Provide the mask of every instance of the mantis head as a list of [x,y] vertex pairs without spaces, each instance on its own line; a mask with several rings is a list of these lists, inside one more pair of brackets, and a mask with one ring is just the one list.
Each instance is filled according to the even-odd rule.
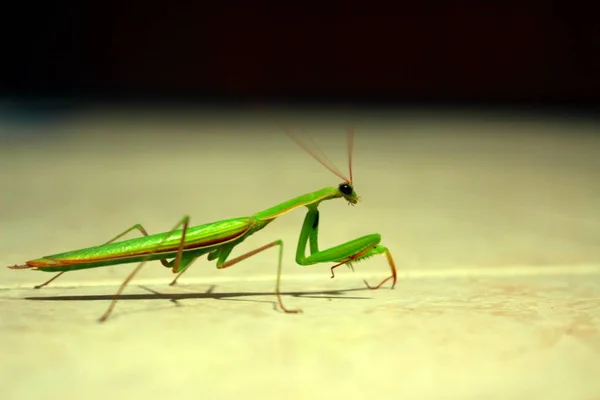
[[338,187],[341,197],[343,197],[347,200],[350,205],[354,206],[359,200],[359,198],[354,190],[354,189],[351,183],[346,181],[339,184]]

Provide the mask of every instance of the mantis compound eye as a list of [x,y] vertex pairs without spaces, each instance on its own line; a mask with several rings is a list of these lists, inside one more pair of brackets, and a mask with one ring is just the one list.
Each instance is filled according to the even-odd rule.
[[351,185],[347,183],[341,183],[338,188],[341,193],[348,196],[352,195],[353,189]]

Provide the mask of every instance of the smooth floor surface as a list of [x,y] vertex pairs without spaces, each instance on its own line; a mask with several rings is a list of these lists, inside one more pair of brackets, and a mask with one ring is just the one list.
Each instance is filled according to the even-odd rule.
[[[377,231],[393,254],[400,275],[395,289],[366,290],[363,279],[375,284],[390,273],[383,256],[355,264],[355,271],[340,266],[331,280],[329,265],[300,267],[294,263],[295,248],[304,215],[302,208],[284,216],[234,250],[234,256],[280,238],[284,240],[283,300],[288,308],[302,308],[305,313],[289,316],[277,310],[273,293],[277,253],[269,250],[229,269],[218,270],[204,259],[197,261],[176,286],[167,285],[174,275],[157,262],[149,263],[127,288],[112,317],[102,325],[97,320],[134,264],[68,273],[41,290],[31,288],[53,275],[37,271],[0,269],[0,399],[212,398],[479,399],[600,399],[600,144],[598,125],[588,121],[504,115],[376,114],[353,115],[357,128],[354,158],[354,180],[361,202],[354,208],[339,200],[321,204],[320,247],[325,248]],[[187,213],[195,224],[251,214],[303,193],[338,184],[340,179],[311,159],[269,121],[246,115],[193,115],[149,114],[138,111],[87,113],[31,126],[12,122],[1,127],[0,265],[12,265],[53,253],[101,244],[138,222],[151,233],[169,230]],[[313,134],[342,172],[346,172],[344,130],[347,121],[338,115],[297,116],[297,123]]]

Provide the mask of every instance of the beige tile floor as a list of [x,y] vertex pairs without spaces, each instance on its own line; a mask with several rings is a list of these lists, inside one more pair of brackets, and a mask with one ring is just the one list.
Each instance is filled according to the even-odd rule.
[[[366,233],[381,232],[400,269],[397,289],[363,290],[362,277],[375,281],[386,276],[385,260],[376,258],[356,265],[356,272],[344,269],[332,281],[327,267],[297,267],[292,259],[304,212],[292,212],[243,244],[241,252],[281,237],[286,243],[284,283],[286,305],[304,309],[303,315],[285,315],[273,310],[274,253],[266,252],[231,269],[218,271],[204,260],[197,262],[176,287],[166,285],[173,275],[156,263],[149,264],[132,284],[106,325],[95,322],[132,266],[127,265],[70,273],[40,291],[30,288],[51,275],[34,271],[0,270],[0,398],[265,398],[546,399],[600,399],[600,138],[598,125],[588,121],[495,114],[356,113],[355,183],[363,201],[354,209],[338,201],[322,205],[321,247],[330,246]],[[0,150],[0,265],[10,265],[40,256],[100,243],[139,221],[151,232],[167,230],[186,213],[197,223],[250,214],[296,195],[339,183],[338,179],[303,153],[268,120],[252,114],[123,111],[91,112],[37,126],[1,125],[3,133],[30,133],[28,141],[3,141]],[[314,133],[336,163],[344,168],[344,129],[347,114],[286,116]],[[35,139],[35,130],[56,135],[54,140]]]

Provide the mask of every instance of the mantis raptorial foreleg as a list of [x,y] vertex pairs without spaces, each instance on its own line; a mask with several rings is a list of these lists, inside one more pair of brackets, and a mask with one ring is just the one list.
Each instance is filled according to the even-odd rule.
[[[105,245],[111,243],[124,236],[130,232],[137,229],[144,236],[149,236],[145,228],[140,224],[136,224],[131,227],[116,236],[110,240],[101,245]],[[35,289],[39,289],[46,286],[55,280],[67,271],[62,271],[43,283],[38,285],[34,286]],[[171,267],[166,260],[160,260],[162,264],[166,267]]]
[[[310,206],[305,218],[299,240],[296,255],[296,262],[301,265],[311,265],[326,262],[336,262],[337,264],[331,267],[332,279],[334,276],[333,270],[339,266],[373,256],[379,254],[386,254],[388,262],[392,275],[385,279],[376,286],[372,287],[365,280],[366,286],[372,289],[377,289],[392,278],[393,281],[392,288],[395,286],[397,277],[396,267],[390,252],[386,247],[379,245],[381,238],[380,234],[372,234],[361,237],[324,250],[319,250],[318,243],[319,212],[316,206]],[[310,255],[306,257],[306,246],[308,242],[310,250]]]
[[[377,245],[380,241],[380,235],[376,234],[368,235],[325,250],[319,251],[318,243],[319,210],[315,207],[310,207],[306,215],[300,235],[296,255],[296,262],[301,265],[310,265],[327,262],[340,262],[332,267],[332,271],[336,267],[362,258],[386,253],[392,274],[375,287],[369,287],[373,289],[379,288],[382,284],[391,279],[396,283],[396,268],[390,253],[385,247]],[[300,309],[287,309],[283,304],[280,288],[282,268],[283,244],[282,240],[277,240],[228,261],[224,261],[234,247],[222,251],[217,264],[217,268],[226,268],[235,264],[274,246],[280,246],[276,283],[276,295],[280,308],[287,313],[302,313]],[[305,256],[307,242],[310,248],[310,256]]]

